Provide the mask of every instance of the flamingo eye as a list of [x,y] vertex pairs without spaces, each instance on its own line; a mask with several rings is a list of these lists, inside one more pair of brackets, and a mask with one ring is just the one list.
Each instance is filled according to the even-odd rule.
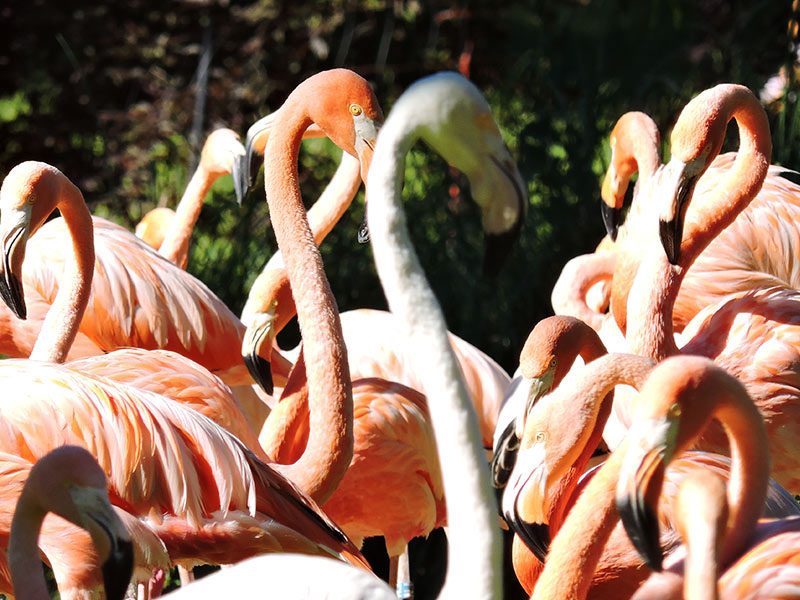
[[363,110],[361,106],[355,103],[353,103],[349,105],[349,110],[353,116],[360,116],[363,112]]
[[536,433],[535,438],[536,443],[540,443],[544,442],[545,438],[546,437],[544,432],[541,431]]

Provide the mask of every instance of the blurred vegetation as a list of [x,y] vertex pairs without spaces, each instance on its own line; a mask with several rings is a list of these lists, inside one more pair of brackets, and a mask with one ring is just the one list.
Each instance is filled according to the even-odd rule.
[[[345,65],[371,80],[386,112],[405,87],[418,78],[441,69],[461,69],[486,93],[529,187],[530,209],[521,240],[504,272],[493,281],[480,276],[481,245],[478,216],[461,178],[423,147],[416,148],[407,159],[405,196],[413,237],[452,330],[491,354],[510,370],[533,323],[551,312],[549,293],[565,261],[594,248],[604,232],[598,214],[599,181],[608,160],[607,137],[615,120],[626,110],[646,110],[666,133],[687,99],[716,82],[735,81],[758,90],[782,67],[791,91],[769,106],[775,135],[775,161],[800,168],[800,120],[793,67],[796,29],[789,0],[562,0],[479,0],[458,3],[412,0],[340,0],[308,3],[268,0],[95,3],[6,0],[0,8],[0,24],[7,33],[0,41],[0,177],[21,160],[38,159],[56,164],[81,187],[94,212],[131,227],[154,205],[173,205],[182,192],[206,134],[222,124],[243,133],[256,118],[278,107],[294,86],[315,71]],[[242,307],[249,284],[276,246],[261,192],[253,192],[242,209],[234,203],[230,178],[222,178],[215,187],[196,231],[189,268],[237,312]],[[385,306],[368,247],[356,244],[356,230],[364,215],[360,199],[323,244],[324,261],[341,309]],[[315,199],[337,165],[338,152],[326,141],[305,144],[301,157],[301,181],[306,199]],[[209,69],[199,69],[205,55]]]

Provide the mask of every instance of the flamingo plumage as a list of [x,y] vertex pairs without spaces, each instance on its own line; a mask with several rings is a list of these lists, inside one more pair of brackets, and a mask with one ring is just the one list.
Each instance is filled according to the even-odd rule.
[[[800,289],[800,277],[793,260],[800,243],[800,232],[796,225],[800,216],[800,187],[794,174],[785,168],[771,165],[757,194],[742,212],[714,238],[689,267],[678,294],[673,311],[673,325],[680,332],[691,319],[705,307],[715,304],[729,294],[774,286]],[[639,176],[630,214],[620,232],[620,244],[632,244],[631,249],[643,242],[639,235],[653,235],[647,224],[649,195],[640,193],[660,165],[658,132],[655,124],[647,114],[637,112],[623,114],[612,131],[612,159],[604,180],[601,206],[610,236],[616,232],[628,182],[638,168]],[[619,264],[615,265],[611,309],[618,324],[624,332],[627,322],[626,300],[638,266],[638,254],[633,251],[621,251]],[[736,158],[736,153],[727,153],[715,157],[698,182],[693,195],[700,203],[704,197],[714,197]]]
[[[757,584],[764,582],[767,575],[755,573],[760,557],[774,568],[786,560],[788,577],[777,583],[786,585],[779,597],[793,597],[797,592],[797,570],[790,565],[797,560],[797,550],[786,553],[784,542],[797,539],[799,518],[765,522],[758,534],[760,510],[767,493],[767,475],[770,461],[767,443],[767,433],[758,410],[740,382],[706,358],[685,356],[667,359],[647,383],[654,401],[640,406],[617,486],[617,504],[624,526],[639,551],[651,567],[661,570],[662,554],[656,541],[658,526],[649,520],[660,495],[663,469],[695,441],[714,418],[721,423],[730,441],[733,459],[731,476],[726,486],[718,486],[718,492],[725,496],[729,515],[723,518],[720,497],[710,511],[719,523],[716,534],[697,522],[692,533],[695,545],[690,544],[686,568],[687,597],[715,598],[717,568],[729,565],[738,572],[720,581],[720,591],[725,591],[724,597],[775,597],[759,595]],[[746,552],[749,560],[741,564],[732,562]],[[770,534],[789,534],[781,540],[780,535],[770,544]],[[694,508],[695,514],[703,503],[699,501]],[[781,569],[769,569],[776,577]],[[696,569],[698,558],[703,569]]]
[[[231,385],[253,383],[240,357],[232,355],[227,349],[240,346],[244,328],[230,310],[201,282],[158,255],[127,230],[103,219],[90,216],[80,191],[56,169],[48,165],[30,161],[16,166],[3,181],[0,199],[4,207],[3,252],[7,259],[2,269],[3,297],[12,310],[0,306],[0,352],[13,357],[30,356],[34,358],[60,361],[98,355],[125,346],[175,351],[201,364]],[[58,326],[51,328],[52,336],[57,337],[77,321],[80,325],[74,339],[63,339],[58,347],[40,335],[46,316]],[[57,205],[65,217],[41,224]],[[36,350],[37,345],[54,353],[46,356]],[[76,311],[75,307],[81,301],[87,305],[83,312]],[[88,249],[92,231],[94,242],[91,254]]]
[[[768,170],[771,147],[768,124],[762,107],[746,87],[722,84],[695,97],[682,112],[672,134],[673,159],[651,178],[641,193],[657,194],[658,201],[650,203],[651,233],[636,250],[641,261],[628,298],[628,327],[626,339],[632,352],[659,360],[678,353],[707,355],[743,381],[764,416],[770,436],[773,476],[790,491],[800,489],[796,441],[798,407],[800,402],[800,292],[784,287],[759,288],[729,295],[714,306],[705,308],[684,330],[683,345],[679,350],[673,334],[672,309],[686,272],[708,244],[744,209],[757,193]],[[716,193],[695,197],[690,193],[721,144],[728,121],[735,118],[740,126],[741,148]],[[726,442],[718,428],[704,434],[704,447],[725,453]],[[615,399],[614,417],[626,425],[630,423],[630,402],[624,398]],[[662,241],[655,237],[660,230]]]

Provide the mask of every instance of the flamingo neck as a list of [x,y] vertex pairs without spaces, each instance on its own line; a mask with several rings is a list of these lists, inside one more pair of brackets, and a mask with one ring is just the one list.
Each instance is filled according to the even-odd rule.
[[582,600],[587,597],[594,573],[605,546],[618,520],[618,515],[615,502],[615,488],[621,467],[625,443],[624,441],[598,471],[587,485],[567,517],[557,536],[553,539],[544,568],[534,589],[531,600],[543,600],[555,598],[569,598],[575,600]]
[[[626,337],[630,352],[649,357],[657,361],[680,353],[674,339],[672,316],[674,306],[685,272],[681,267],[671,265],[660,246],[647,253],[642,261],[628,296],[628,324]],[[652,240],[657,245],[659,240]]]
[[59,363],[63,363],[78,332],[82,318],[90,298],[95,259],[92,218],[79,189],[65,178],[62,187],[61,196],[57,204],[71,236],[73,259],[65,261],[65,269],[58,292],[47,314],[30,356],[31,359]]
[[612,252],[598,252],[577,257],[569,261],[564,267],[551,295],[551,303],[556,314],[573,316],[580,319],[596,330],[600,328],[605,315],[597,312],[588,306],[586,302],[586,296],[590,288],[598,282],[613,275],[616,254]]
[[188,262],[189,246],[193,230],[201,212],[206,195],[221,173],[210,173],[201,162],[192,176],[182,197],[176,209],[175,215],[164,239],[158,251],[161,255],[184,270]]
[[580,455],[570,468],[557,489],[549,517],[549,522],[553,532],[557,531],[567,511],[576,485],[594,451],[598,447],[602,433],[611,411],[611,393],[616,385],[629,385],[638,389],[644,382],[653,367],[653,362],[646,358],[634,355],[612,353],[598,358],[587,364],[575,381],[556,391],[559,395],[558,405],[573,406],[576,400],[582,404],[574,419],[570,419],[571,427],[583,429],[582,439],[586,440]]
[[721,539],[724,527],[718,527],[718,522],[708,522],[706,514],[693,512],[686,516],[688,521],[685,525],[685,534],[681,534],[685,541],[687,554],[684,563],[684,579],[683,584],[684,596],[685,600],[719,600],[717,583],[719,574],[721,570],[718,558]]
[[[725,123],[735,118],[739,129],[740,145],[733,163],[721,183],[715,187],[713,195],[709,194],[696,203],[692,200],[686,212],[686,219],[680,253],[681,257],[680,264],[686,270],[716,236],[724,230],[752,200],[761,189],[768,170],[771,158],[771,139],[768,122],[764,111],[755,96],[743,89],[736,88],[734,92],[724,95],[718,102],[718,107],[713,112]],[[708,157],[709,164],[714,157]]]
[[495,598],[501,596],[502,584],[500,565],[502,552],[497,524],[496,508],[476,415],[466,391],[463,377],[449,342],[444,318],[411,243],[401,202],[402,179],[406,153],[415,140],[404,106],[398,103],[381,131],[381,140],[376,149],[371,168],[368,210],[368,220],[377,269],[390,309],[405,325],[409,342],[414,346],[414,369],[419,373],[426,396],[432,399],[429,408],[441,464],[446,466],[442,471],[449,525],[449,561],[441,598]]
[[721,558],[721,564],[726,565],[743,551],[761,515],[766,498],[769,479],[770,463],[766,430],[760,413],[743,388],[738,387],[722,396],[722,400],[716,411],[716,417],[722,424],[726,431],[730,443],[731,457],[731,474],[727,488],[729,516]]
[[37,541],[45,515],[36,502],[32,502],[25,488],[20,496],[12,519],[8,552],[8,558],[13,588],[15,597],[36,600],[49,600],[50,596],[47,587],[38,548]]
[[311,122],[304,112],[284,106],[285,125],[270,135],[266,148],[265,189],[274,231],[285,262],[297,307],[299,325],[304,344],[308,384],[311,438],[304,453],[296,463],[287,467],[284,474],[321,505],[330,497],[349,466],[353,452],[353,403],[346,353],[336,303],[324,272],[321,257],[309,227],[299,189],[296,165],[302,133]]

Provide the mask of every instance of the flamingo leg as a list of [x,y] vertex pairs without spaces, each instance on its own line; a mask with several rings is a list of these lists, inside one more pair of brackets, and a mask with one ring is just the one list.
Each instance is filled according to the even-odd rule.
[[414,594],[413,586],[411,578],[408,547],[407,544],[402,554],[399,557],[391,559],[396,561],[396,581],[392,584],[395,588],[399,600],[413,600]]
[[194,581],[194,575],[192,570],[181,566],[177,566],[181,584],[181,588],[187,585]]

